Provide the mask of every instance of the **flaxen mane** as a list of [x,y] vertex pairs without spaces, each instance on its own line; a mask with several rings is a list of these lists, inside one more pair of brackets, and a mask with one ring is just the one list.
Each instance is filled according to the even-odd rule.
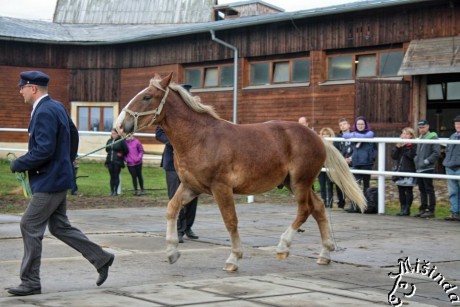
[[[201,113],[206,113],[216,119],[221,119],[219,115],[217,114],[212,106],[203,104],[199,96],[193,96],[185,89],[181,86],[175,83],[170,83],[169,88],[179,93],[183,100],[190,108],[196,112]],[[160,88],[159,81],[161,81],[154,78],[150,80],[150,85],[155,87]]]

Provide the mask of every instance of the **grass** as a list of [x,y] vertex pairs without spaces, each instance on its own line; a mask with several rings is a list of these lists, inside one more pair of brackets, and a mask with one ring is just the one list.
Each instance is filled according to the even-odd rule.
[[[81,161],[79,164],[77,183],[80,191],[87,197],[93,197],[108,196],[110,193],[109,182],[109,174],[102,162]],[[149,199],[166,204],[168,200],[166,186],[164,170],[158,166],[148,165],[143,165],[144,186],[148,191]],[[21,183],[15,179],[9,168],[9,161],[5,159],[0,159],[0,199],[12,194],[21,194]],[[294,199],[286,188],[279,190],[276,188],[268,192],[255,196],[256,202],[268,202],[277,203],[294,204]],[[122,202],[132,202],[136,199],[132,192],[133,189],[130,175],[126,167],[121,172],[122,193],[119,197]],[[443,218],[450,215],[450,205],[446,195],[437,196],[436,218]],[[385,210],[385,214],[393,215],[399,212],[399,204],[398,197],[395,193],[391,194],[387,191],[386,197]],[[412,215],[418,211],[419,204],[418,189],[414,187],[415,198],[412,207]],[[15,205],[6,203],[0,207],[0,213],[15,211]],[[436,191],[441,190],[440,187],[447,184],[445,180],[435,180]],[[200,197],[200,203],[214,203],[213,198],[206,196]],[[235,195],[235,201],[238,203],[243,203],[247,201],[245,196]],[[389,180],[387,183],[387,190],[391,187],[395,184]],[[315,183],[315,191],[319,191],[319,185],[317,181]],[[377,182],[373,179],[370,186],[377,186]],[[393,189],[397,194],[397,188]]]

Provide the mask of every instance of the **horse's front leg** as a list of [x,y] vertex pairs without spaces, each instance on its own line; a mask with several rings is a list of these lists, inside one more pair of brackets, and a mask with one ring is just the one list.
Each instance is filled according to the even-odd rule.
[[223,219],[231,240],[231,251],[230,255],[226,261],[225,265],[222,269],[228,272],[233,272],[238,270],[238,261],[243,257],[243,253],[240,238],[238,231],[238,220],[235,207],[233,195],[232,191],[229,189],[222,189],[219,191],[213,191],[213,195],[218,205]]
[[167,220],[166,235],[166,245],[167,243],[166,251],[168,260],[170,264],[174,263],[180,258],[180,253],[177,249],[178,245],[177,220],[180,209],[186,204],[195,198],[197,195],[192,192],[184,187],[182,183],[181,183],[172,199],[168,203],[166,216]]

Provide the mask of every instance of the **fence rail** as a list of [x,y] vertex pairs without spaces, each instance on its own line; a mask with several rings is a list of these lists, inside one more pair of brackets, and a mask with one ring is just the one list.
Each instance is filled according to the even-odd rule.
[[[443,138],[434,140],[416,139],[407,139],[384,137],[386,138],[352,138],[346,140],[342,138],[335,137],[333,138],[326,138],[326,140],[333,141],[342,142],[346,141],[351,142],[364,142],[377,143],[378,145],[377,170],[359,170],[351,169],[351,172],[355,174],[368,174],[377,176],[378,184],[378,213],[382,215],[385,211],[385,178],[391,176],[402,176],[422,178],[445,179],[451,179],[460,180],[460,176],[440,174],[430,174],[406,172],[401,172],[387,171],[385,162],[387,161],[386,152],[386,144],[404,143],[425,144],[439,144],[443,145],[452,144],[460,144],[460,140],[450,140]],[[79,135],[105,135],[110,136],[110,132],[80,131]],[[0,128],[0,132],[27,132],[27,129],[11,128]],[[25,152],[28,150],[15,148],[0,148],[3,151],[14,151]],[[136,133],[135,136],[148,137],[154,137],[156,134],[142,133]],[[87,157],[105,157],[105,155],[92,154]],[[147,159],[157,159],[159,158],[147,157]],[[79,155],[84,155],[84,153],[79,153]],[[324,172],[326,169],[322,168]]]

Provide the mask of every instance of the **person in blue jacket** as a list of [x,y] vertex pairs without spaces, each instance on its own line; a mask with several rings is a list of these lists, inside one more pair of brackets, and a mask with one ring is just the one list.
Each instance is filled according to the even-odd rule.
[[[444,220],[453,221],[460,221],[460,180],[452,179],[447,179],[448,187],[449,199],[451,207],[451,215]],[[455,175],[460,176],[460,144],[447,144],[446,149],[446,156],[443,162],[444,167],[445,166],[447,175]],[[460,140],[460,115],[457,115],[454,119],[455,132],[450,136],[449,140]]]
[[40,268],[43,236],[47,225],[50,233],[60,240],[79,252],[97,269],[99,275],[96,285],[101,286],[108,277],[108,271],[114,260],[114,255],[104,250],[98,245],[89,240],[81,231],[71,225],[66,213],[66,203],[67,191],[71,186],[74,174],[72,161],[76,158],[78,147],[78,131],[61,103],[52,99],[48,95],[48,86],[49,76],[39,71],[25,71],[20,74],[19,88],[25,103],[33,107],[28,131],[29,137],[28,152],[11,163],[11,172],[27,172],[32,195],[31,199],[21,219],[20,225],[24,246],[24,254],[20,269],[21,284],[17,287],[8,288],[8,292],[13,295],[22,296],[37,294],[41,293]]
[[[352,145],[353,150],[351,158],[351,165],[353,169],[362,170],[372,170],[375,159],[375,147],[374,143],[364,142],[353,142]],[[374,138],[374,132],[370,130],[369,122],[362,116],[358,116],[354,124],[352,132],[345,133],[341,136],[346,139],[355,138]],[[366,192],[370,185],[370,174],[355,174],[355,178],[362,183],[363,188],[363,192]]]

